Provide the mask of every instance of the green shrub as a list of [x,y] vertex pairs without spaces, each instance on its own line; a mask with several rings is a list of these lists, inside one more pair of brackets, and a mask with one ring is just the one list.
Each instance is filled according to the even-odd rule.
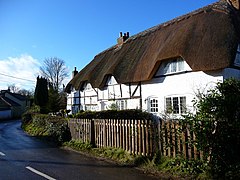
[[208,92],[207,94],[201,95],[199,100],[195,102],[197,111],[196,114],[190,114],[186,116],[182,123],[186,125],[190,125],[190,130],[194,132],[196,136],[196,140],[195,144],[198,149],[204,151],[205,159],[209,158],[210,160],[209,164],[211,173],[214,178],[224,178],[228,179],[233,178],[240,179],[240,153],[240,120],[240,81],[233,79],[228,79],[222,83],[218,83],[216,87]]
[[208,164],[201,160],[188,160],[184,158],[179,157],[173,158],[168,158],[164,157],[166,158],[162,158],[161,163],[157,165],[158,169],[164,171],[171,172],[172,174],[183,175],[198,175],[204,173],[208,170]]
[[51,138],[51,140],[57,142],[58,144],[62,144],[64,142],[71,140],[71,135],[70,130],[68,126],[67,121],[61,118],[56,118],[50,117],[46,127],[48,133]]
[[22,125],[25,125],[31,122],[32,120],[32,114],[30,113],[24,113],[22,116]]
[[71,140],[71,135],[67,122],[64,118],[57,116],[52,116],[44,114],[27,113],[23,115],[22,120],[22,128],[27,132],[32,135],[47,139],[54,142],[58,144],[62,144],[64,142]]
[[155,118],[152,114],[147,112],[143,112],[140,110],[108,110],[104,111],[96,111],[98,112],[92,111],[87,111],[81,112],[75,115],[74,117],[78,118],[87,119],[131,119],[148,120],[152,120]]

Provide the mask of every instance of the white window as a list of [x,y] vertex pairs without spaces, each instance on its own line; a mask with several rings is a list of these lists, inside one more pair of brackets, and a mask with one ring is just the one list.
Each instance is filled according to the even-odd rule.
[[177,59],[164,63],[164,74],[166,74],[178,72],[184,71],[184,62],[181,58],[177,58]]
[[149,105],[148,103],[149,109],[148,107],[149,111],[149,112],[156,113],[158,112],[158,99],[154,98],[150,98],[149,101]]
[[124,100],[119,100],[118,102],[117,100],[117,105],[119,110],[122,110],[127,109],[127,102]]
[[107,86],[111,85],[115,85],[118,84],[115,78],[113,77],[115,76],[109,76],[107,80],[105,85]]
[[90,83],[89,82],[86,86],[86,90],[88,91],[92,89],[92,87]]
[[186,113],[186,97],[184,96],[180,96],[182,97],[166,97],[165,100],[165,108],[167,113],[179,114],[183,114]]
[[184,71],[184,63],[183,59],[179,58],[177,58],[177,59],[166,62],[163,64],[164,68],[164,70],[163,74],[167,74],[179,72]]
[[85,111],[97,111],[98,110],[98,106],[96,105],[85,105]]
[[92,90],[92,87],[90,83],[84,83],[83,88],[84,91],[88,91]]
[[239,43],[236,54],[235,63],[236,66],[240,66],[240,45]]

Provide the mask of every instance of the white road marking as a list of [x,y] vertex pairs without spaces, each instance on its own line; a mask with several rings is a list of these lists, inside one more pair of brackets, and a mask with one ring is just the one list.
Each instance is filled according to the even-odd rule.
[[33,168],[29,166],[26,167],[26,168],[34,173],[35,173],[49,180],[56,180],[56,179],[49,176]]
[[0,152],[0,156],[4,156],[6,155],[2,152]]

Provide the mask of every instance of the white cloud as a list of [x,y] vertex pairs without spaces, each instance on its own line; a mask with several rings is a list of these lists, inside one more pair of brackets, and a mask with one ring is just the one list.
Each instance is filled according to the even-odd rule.
[[24,54],[17,57],[8,57],[7,59],[1,60],[0,61],[0,89],[7,89],[8,85],[13,84],[22,89],[31,89],[35,88],[36,80],[37,74],[38,76],[39,68],[40,64],[38,60],[33,58],[32,56],[25,54]]

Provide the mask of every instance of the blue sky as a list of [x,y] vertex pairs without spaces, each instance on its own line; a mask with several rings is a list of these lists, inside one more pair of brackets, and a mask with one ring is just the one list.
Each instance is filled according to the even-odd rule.
[[[38,70],[45,58],[53,57],[57,57],[64,60],[69,70],[69,75],[75,66],[80,70],[93,59],[95,55],[108,48],[115,45],[120,31],[125,32],[130,32],[130,36],[179,16],[185,14],[209,4],[216,2],[216,0],[173,0],[169,1],[165,0],[131,0],[133,1],[125,0],[120,1],[108,0],[13,0],[0,0],[0,83],[0,89],[6,89],[9,84],[14,84],[20,88],[31,89],[35,87],[35,81],[38,74]],[[70,79],[65,79],[66,84]]]

